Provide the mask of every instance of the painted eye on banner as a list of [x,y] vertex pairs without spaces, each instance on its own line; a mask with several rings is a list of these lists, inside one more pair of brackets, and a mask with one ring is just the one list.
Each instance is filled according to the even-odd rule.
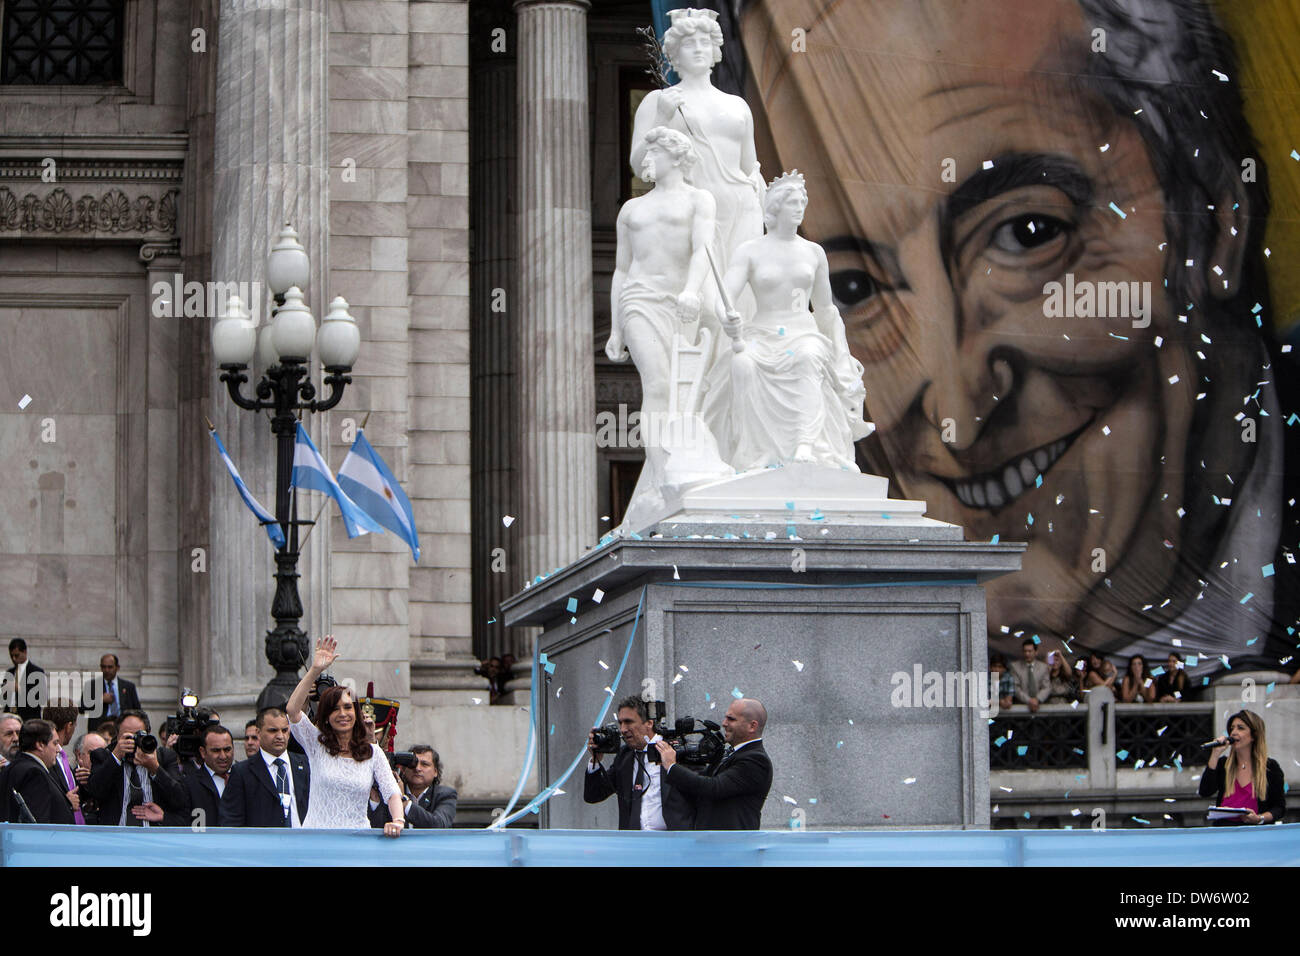
[[1031,213],[1006,221],[996,228],[991,241],[993,247],[1003,252],[1011,254],[1019,254],[1038,249],[1067,236],[1072,229],[1073,225],[1055,217]]

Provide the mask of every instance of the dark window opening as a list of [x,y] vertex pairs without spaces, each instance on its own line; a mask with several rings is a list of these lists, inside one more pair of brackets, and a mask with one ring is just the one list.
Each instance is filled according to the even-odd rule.
[[3,27],[0,33],[0,82],[12,85],[80,85],[121,84],[123,76],[123,25],[125,0],[3,0]]

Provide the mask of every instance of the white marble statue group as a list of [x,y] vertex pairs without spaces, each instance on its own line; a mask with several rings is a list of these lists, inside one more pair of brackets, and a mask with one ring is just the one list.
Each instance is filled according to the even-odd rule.
[[810,463],[857,472],[853,443],[873,430],[863,418],[863,367],[849,352],[843,321],[832,299],[827,258],[821,247],[796,235],[809,199],[803,177],[796,170],[778,177],[765,187],[756,156],[751,112],[743,99],[714,88],[711,71],[721,58],[722,37],[715,11],[687,8],[672,11],[662,46],[681,82],[646,95],[635,116],[630,165],[653,189],[623,205],[617,220],[617,262],[611,291],[612,323],[606,352],[613,361],[634,361],[643,385],[642,430],[647,458],[624,525],[632,529],[663,510],[664,489],[776,465]]

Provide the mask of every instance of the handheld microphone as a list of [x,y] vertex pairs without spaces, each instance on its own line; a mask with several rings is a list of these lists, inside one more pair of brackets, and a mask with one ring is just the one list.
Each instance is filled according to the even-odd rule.
[[1202,744],[1200,749],[1211,749],[1222,746],[1228,746],[1233,742],[1231,738],[1215,738],[1215,739]]

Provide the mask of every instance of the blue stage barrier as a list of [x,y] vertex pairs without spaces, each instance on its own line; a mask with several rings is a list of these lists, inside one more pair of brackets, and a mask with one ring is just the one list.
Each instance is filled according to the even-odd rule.
[[1243,828],[1072,830],[781,831],[684,833],[542,830],[413,830],[393,840],[376,831],[213,829],[203,831],[38,825],[0,825],[0,866],[333,866],[344,860],[363,865],[402,866],[1033,866],[1300,866],[1300,824]]

